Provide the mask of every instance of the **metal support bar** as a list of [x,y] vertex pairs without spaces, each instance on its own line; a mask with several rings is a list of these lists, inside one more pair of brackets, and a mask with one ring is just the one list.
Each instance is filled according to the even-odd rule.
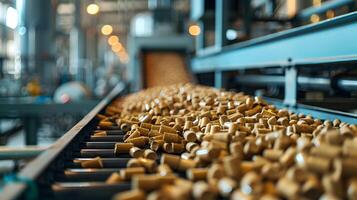
[[284,93],[285,91],[284,102],[285,104],[291,106],[295,106],[297,102],[297,95],[298,81],[297,83],[298,70],[295,68],[297,67],[291,66],[293,67],[289,67],[285,68],[285,88]]
[[25,144],[28,145],[37,145],[38,127],[40,123],[38,118],[33,116],[32,117],[28,117],[24,118],[25,136]]
[[196,42],[195,47],[196,45],[196,50],[199,51],[203,49],[205,45],[205,33],[204,35],[205,28],[204,23],[202,21],[198,21],[200,22],[197,22],[197,24],[200,28],[201,29],[201,33],[196,37]]
[[223,72],[221,71],[215,71],[214,78],[214,84],[215,88],[222,88],[224,84],[223,83],[223,77],[224,79],[223,74]]
[[215,47],[218,51],[219,50],[224,46],[226,42],[226,38],[225,34],[227,29],[228,13],[229,9],[227,8],[228,2],[228,0],[216,0],[215,3],[216,3],[215,14]]
[[31,158],[35,157],[42,153],[42,152],[46,150],[46,148],[33,146],[31,148],[30,146],[28,147],[21,148],[15,147],[17,148],[1,147],[0,150],[0,160],[17,160]]

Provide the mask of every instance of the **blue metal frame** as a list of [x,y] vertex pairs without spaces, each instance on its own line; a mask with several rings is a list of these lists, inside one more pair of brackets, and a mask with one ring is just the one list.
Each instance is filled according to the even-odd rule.
[[312,67],[317,64],[340,62],[357,62],[357,12],[353,12],[330,20],[326,20],[319,23],[303,26],[258,38],[237,44],[223,47],[220,51],[202,51],[198,52],[196,57],[192,59],[191,66],[193,73],[213,72],[215,75],[215,87],[220,88],[225,87],[225,78],[224,73],[228,71],[235,71],[241,69],[248,69],[274,67],[284,68],[285,72],[285,90],[284,105],[300,112],[312,113],[326,119],[335,118],[341,118],[343,121],[356,123],[356,117],[325,109],[316,110],[316,107],[311,108],[297,104],[298,77],[299,67],[307,66]]
[[201,54],[192,60],[191,66],[194,73],[207,72],[212,72],[216,70],[225,71],[243,69],[269,67],[284,67],[292,65],[298,67],[301,65],[315,63],[322,63],[357,60],[357,44],[356,40],[357,26],[357,12],[353,12],[330,20],[323,21],[319,23],[304,26],[273,34],[234,45],[223,47],[222,51],[210,53],[203,55]]

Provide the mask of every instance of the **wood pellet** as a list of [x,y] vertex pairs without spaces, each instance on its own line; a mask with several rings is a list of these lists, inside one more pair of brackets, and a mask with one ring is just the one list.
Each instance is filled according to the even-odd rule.
[[[151,88],[114,101],[103,114],[98,115],[98,127],[105,129],[107,127],[117,127],[125,132],[124,142],[115,144],[114,155],[119,157],[124,154],[132,157],[128,162],[126,168],[114,173],[106,179],[107,184],[131,182],[132,190],[114,195],[113,200],[132,199],[223,199],[357,199],[357,125],[341,122],[338,118],[332,121],[316,119],[309,115],[291,112],[285,109],[279,109],[265,102],[263,98],[191,84],[182,84],[163,87]],[[92,160],[81,162],[82,167],[103,168],[102,159],[98,157]],[[106,136],[105,132],[97,131],[95,136]]]

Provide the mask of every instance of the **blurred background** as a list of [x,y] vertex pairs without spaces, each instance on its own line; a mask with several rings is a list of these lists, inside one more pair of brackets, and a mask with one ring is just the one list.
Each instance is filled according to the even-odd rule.
[[[236,45],[249,46],[249,41],[259,42],[259,38],[291,29],[297,30],[299,26],[313,25],[356,11],[356,0],[224,0],[220,1],[210,0],[0,0],[0,144],[9,147],[18,147],[28,145],[38,145],[33,152],[41,151],[61,136],[87,113],[119,83],[125,83],[132,93],[144,88],[175,83],[192,82],[220,87],[224,87],[217,80],[217,72],[208,68],[199,71],[191,67],[191,59],[195,56],[211,55]],[[298,81],[302,87],[298,92],[303,102],[309,101],[311,105],[319,104],[327,99],[338,99],[322,106],[331,108],[340,103],[337,109],[351,112],[356,109],[356,69],[337,68],[332,70],[300,70],[303,75]],[[284,99],[284,72],[283,68],[241,69],[229,71],[227,80],[230,84],[226,88],[241,90],[251,94],[256,94]],[[22,163],[11,161],[10,167],[16,168]],[[262,54],[256,54],[257,58],[267,56]],[[279,53],[289,49],[276,49]]]

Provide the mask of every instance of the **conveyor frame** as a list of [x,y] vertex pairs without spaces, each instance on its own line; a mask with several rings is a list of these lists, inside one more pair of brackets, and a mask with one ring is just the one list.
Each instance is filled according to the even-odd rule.
[[227,85],[227,72],[242,70],[270,68],[282,68],[285,73],[285,90],[284,103],[292,108],[297,105],[297,93],[299,86],[298,82],[299,70],[307,67],[316,69],[322,65],[333,64],[357,63],[357,43],[355,42],[357,27],[357,11],[328,20],[323,21],[319,23],[303,26],[269,35],[233,45],[225,46],[212,52],[211,49],[202,49],[191,62],[192,71],[197,74],[210,72],[214,72],[214,86],[218,88],[225,88]]
[[[96,121],[95,117],[98,113],[102,112],[105,108],[113,99],[126,92],[128,88],[123,84],[119,84],[114,88],[110,94],[106,97],[96,106],[79,122],[47,150],[40,155],[32,161],[23,169],[16,176],[29,181],[33,181],[51,179],[51,174],[48,174],[48,177],[44,177],[47,170],[55,169],[59,167],[63,167],[62,161],[73,148],[78,148],[79,143],[84,136],[91,130],[93,130],[96,125]],[[0,194],[2,200],[19,199],[23,198],[23,194],[27,187],[25,182],[11,182],[6,185],[3,190]],[[41,187],[37,181],[36,184]]]

